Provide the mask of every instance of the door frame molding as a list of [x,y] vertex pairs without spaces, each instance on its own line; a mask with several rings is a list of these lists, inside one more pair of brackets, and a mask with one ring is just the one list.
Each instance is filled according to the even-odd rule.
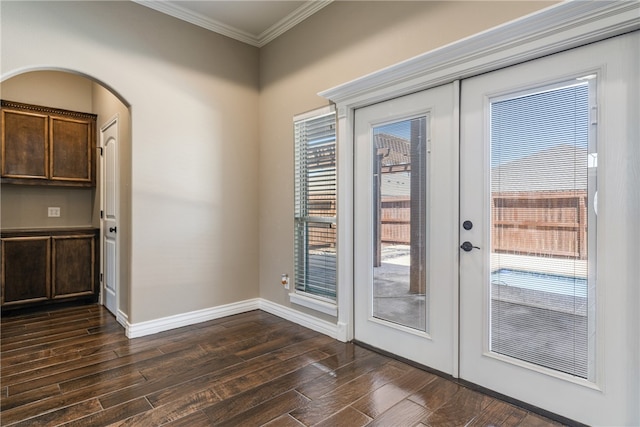
[[338,205],[337,218],[338,230],[337,243],[337,291],[338,311],[337,322],[338,340],[351,341],[354,335],[353,307],[354,247],[353,165],[354,127],[354,113],[357,108],[437,86],[584,45],[640,29],[640,2],[593,2],[571,1],[564,2],[423,54],[355,80],[321,92],[317,94],[336,104],[338,125],[337,146]]

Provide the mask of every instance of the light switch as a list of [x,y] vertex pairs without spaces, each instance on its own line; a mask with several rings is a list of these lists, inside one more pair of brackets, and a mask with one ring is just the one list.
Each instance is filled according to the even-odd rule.
[[48,207],[48,217],[60,217],[60,207]]

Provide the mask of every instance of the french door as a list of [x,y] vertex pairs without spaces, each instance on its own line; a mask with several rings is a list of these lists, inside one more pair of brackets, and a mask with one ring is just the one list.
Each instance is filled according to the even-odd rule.
[[452,114],[457,97],[457,85],[447,85],[356,110],[355,115],[355,130],[354,281],[355,339],[450,374],[454,373],[455,366],[457,307],[457,244],[457,142]]
[[621,52],[635,52],[637,68],[638,34],[620,37],[462,81],[461,89],[460,204],[461,227],[460,284],[460,377],[472,382],[577,421],[597,425],[623,425],[633,418],[628,375],[633,372],[625,336],[638,328],[625,322],[623,315],[630,283],[615,265],[624,259],[624,235],[626,203],[633,203],[631,183],[626,180],[625,158],[629,152],[628,130],[634,127],[628,101],[628,82],[639,77],[633,72],[634,62]]
[[636,32],[482,75],[355,110],[354,124],[354,336],[357,340],[576,421],[597,425],[627,425],[637,421],[638,373],[637,347],[638,332],[637,261],[628,257],[636,252],[637,237],[629,236],[627,230],[637,230],[638,182],[638,97],[637,69],[640,35]]

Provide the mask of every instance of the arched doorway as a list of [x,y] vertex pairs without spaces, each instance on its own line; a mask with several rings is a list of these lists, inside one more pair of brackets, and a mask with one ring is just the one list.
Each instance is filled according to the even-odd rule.
[[[129,311],[129,246],[130,202],[131,160],[131,131],[129,106],[123,97],[106,84],[86,75],[69,70],[34,69],[3,76],[0,86],[4,100],[68,110],[85,112],[97,115],[96,188],[82,188],[6,185],[2,185],[2,230],[15,228],[84,227],[103,228],[101,215],[104,183],[100,152],[101,141],[100,130],[107,123],[117,118],[119,150],[116,160],[118,174],[117,203],[120,211],[115,269],[117,288],[116,302],[112,311],[121,324],[125,324]],[[98,265],[103,278],[105,251],[101,233]],[[47,214],[47,206],[60,207],[61,217],[50,218]],[[101,303],[104,295],[101,291]]]

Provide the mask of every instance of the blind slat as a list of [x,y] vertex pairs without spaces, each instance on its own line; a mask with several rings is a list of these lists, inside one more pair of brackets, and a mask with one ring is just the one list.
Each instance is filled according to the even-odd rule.
[[304,119],[294,121],[295,191],[294,201],[295,217],[295,240],[294,244],[295,260],[295,286],[297,290],[333,299],[336,298],[336,202],[337,187],[336,170],[336,123],[335,112],[318,116],[307,115]]
[[[595,224],[586,224],[589,201],[587,167],[588,152],[592,149],[589,144],[589,83],[586,82],[491,102],[491,246],[492,250],[491,297],[491,351],[541,366],[584,378],[588,378],[589,354],[589,317],[594,314],[586,308],[592,304],[587,289],[587,233],[595,233]],[[544,274],[544,267],[551,260],[560,267],[561,274]]]

